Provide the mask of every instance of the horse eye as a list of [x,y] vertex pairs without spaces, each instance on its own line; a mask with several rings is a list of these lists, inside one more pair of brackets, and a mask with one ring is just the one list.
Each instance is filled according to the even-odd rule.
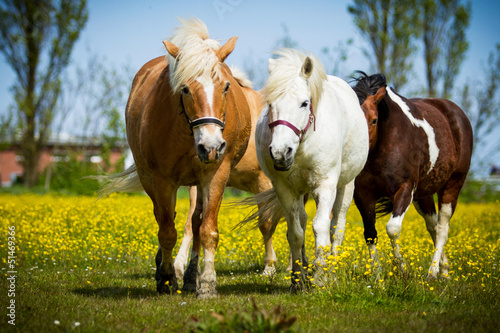
[[230,82],[227,82],[226,84],[223,92],[225,93],[229,90],[230,84]]
[[371,125],[376,125],[377,123],[377,119],[373,119],[371,123]]
[[188,87],[187,86],[183,86],[181,89],[182,94],[186,94],[185,95],[189,94],[189,92],[190,92]]
[[308,106],[308,101],[304,101],[301,106],[301,108],[304,108]]

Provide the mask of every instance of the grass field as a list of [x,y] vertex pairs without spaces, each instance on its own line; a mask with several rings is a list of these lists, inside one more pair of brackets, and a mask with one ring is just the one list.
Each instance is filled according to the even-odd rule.
[[[220,240],[216,260],[218,299],[201,301],[192,294],[156,295],[154,257],[157,247],[157,228],[149,198],[142,196],[114,196],[96,202],[93,197],[76,197],[0,194],[0,208],[2,277],[1,284],[2,331],[37,332],[79,331],[86,332],[118,331],[125,332],[170,332],[199,331],[214,332],[250,328],[251,332],[291,325],[290,330],[300,332],[495,332],[500,326],[499,264],[500,252],[499,228],[500,212],[499,203],[479,204],[460,204],[452,220],[446,251],[451,264],[450,279],[427,283],[425,279],[433,250],[432,243],[424,222],[412,207],[406,215],[400,242],[407,269],[403,275],[392,266],[389,240],[385,232],[385,219],[378,222],[380,255],[383,274],[378,280],[373,276],[363,235],[361,219],[355,205],[349,210],[345,241],[338,257],[330,259],[330,268],[338,278],[323,288],[312,287],[309,292],[289,294],[288,251],[285,223],[280,226],[273,240],[278,257],[277,274],[272,277],[263,277],[263,245],[258,230],[231,230],[247,214],[245,210],[223,207],[219,215]],[[179,247],[188,208],[188,200],[178,200],[176,223]],[[306,235],[308,258],[313,259],[314,239],[310,225]],[[314,214],[314,206],[310,201],[307,206],[310,223]],[[14,304],[14,326],[7,322],[12,320],[12,304]],[[15,256],[15,264],[8,256]]]

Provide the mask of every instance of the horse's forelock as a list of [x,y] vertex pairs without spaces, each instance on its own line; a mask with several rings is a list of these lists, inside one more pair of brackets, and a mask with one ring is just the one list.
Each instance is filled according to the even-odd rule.
[[274,53],[282,57],[276,59],[276,65],[270,74],[263,89],[264,96],[267,103],[271,103],[283,95],[289,92],[291,86],[290,82],[297,79],[300,75],[301,68],[307,56],[313,61],[313,69],[311,75],[307,81],[312,96],[313,108],[317,105],[321,96],[323,88],[323,82],[326,78],[326,73],[322,64],[313,54],[307,54],[291,49],[282,49]]
[[215,40],[209,39],[208,30],[204,22],[196,18],[188,20],[180,19],[181,25],[175,29],[175,33],[169,40],[174,44],[179,47],[179,53],[176,60],[169,54],[167,54],[169,65],[170,77],[170,81],[173,91],[177,92],[183,84],[188,84],[200,77],[208,77],[214,80],[222,80],[222,73],[218,58],[215,51],[220,48],[220,44]]
[[353,89],[358,97],[360,105],[363,104],[367,97],[371,95],[375,95],[377,93],[378,89],[382,87],[387,85],[385,76],[380,73],[369,76],[364,72],[360,71],[355,71],[360,76],[352,78],[356,83]]

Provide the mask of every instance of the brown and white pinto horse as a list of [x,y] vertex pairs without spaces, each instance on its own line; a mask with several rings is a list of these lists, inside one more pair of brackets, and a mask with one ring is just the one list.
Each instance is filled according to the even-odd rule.
[[[155,216],[159,226],[158,238],[161,251],[157,257],[156,281],[158,293],[170,293],[178,288],[172,258],[172,251],[177,239],[177,233],[174,226],[176,195],[179,186],[198,186],[202,205],[202,218],[193,219],[193,253],[184,278],[184,290],[196,290],[199,298],[216,297],[216,276],[214,266],[214,259],[218,241],[217,218],[224,190],[231,171],[238,163],[246,151],[251,131],[250,101],[255,91],[239,85],[224,61],[233,50],[237,37],[231,38],[222,48],[216,40],[209,39],[207,28],[199,19],[182,20],[173,37],[164,44],[168,53],[167,57],[159,57],[146,63],[135,76],[126,110],[127,138],[136,164],[122,175],[126,176],[118,187],[125,188],[138,177],[142,186],[153,202]],[[200,245],[204,250],[204,269],[199,277],[199,259]]]
[[[448,237],[449,223],[457,204],[457,199],[470,167],[473,142],[471,125],[464,112],[453,102],[443,99],[405,98],[386,86],[385,77],[381,74],[369,76],[361,72],[354,89],[357,94],[366,116],[369,128],[370,148],[368,159],[363,171],[356,177],[354,199],[363,219],[365,239],[368,245],[371,258],[378,264],[376,245],[377,241],[377,233],[375,226],[376,213],[392,213],[386,227],[393,249],[393,254],[400,269],[404,270],[404,263],[400,254],[398,242],[401,232],[403,218],[412,201],[417,210],[424,218],[435,247],[431,265],[428,272],[427,280],[437,279],[438,273],[447,278],[449,266],[444,249]],[[439,213],[437,215],[433,197],[437,192]]]

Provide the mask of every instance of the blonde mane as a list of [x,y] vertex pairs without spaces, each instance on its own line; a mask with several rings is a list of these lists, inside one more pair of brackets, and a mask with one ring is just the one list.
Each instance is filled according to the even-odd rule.
[[267,103],[271,103],[283,95],[289,93],[293,93],[296,88],[295,82],[297,79],[304,78],[301,74],[302,67],[306,58],[309,57],[313,63],[313,69],[310,77],[306,82],[311,93],[313,108],[318,105],[323,89],[323,81],[327,79],[325,70],[319,59],[310,53],[306,54],[293,49],[282,49],[272,53],[282,56],[275,60],[275,65],[268,78],[263,89],[264,97]]
[[200,77],[208,77],[215,80],[222,80],[222,74],[221,67],[219,64],[219,59],[214,51],[221,47],[218,41],[209,38],[208,30],[204,22],[197,18],[193,18],[188,20],[178,18],[181,24],[180,26],[176,28],[173,36],[168,40],[179,47],[179,53],[176,59],[167,53],[168,61],[170,65],[169,73],[170,75],[170,82],[174,92],[179,91],[182,84],[188,84]]
[[241,69],[234,65],[233,64],[230,68],[232,75],[236,81],[237,81],[240,86],[245,87],[252,89],[253,89],[253,84],[247,76],[246,73],[241,70]]

